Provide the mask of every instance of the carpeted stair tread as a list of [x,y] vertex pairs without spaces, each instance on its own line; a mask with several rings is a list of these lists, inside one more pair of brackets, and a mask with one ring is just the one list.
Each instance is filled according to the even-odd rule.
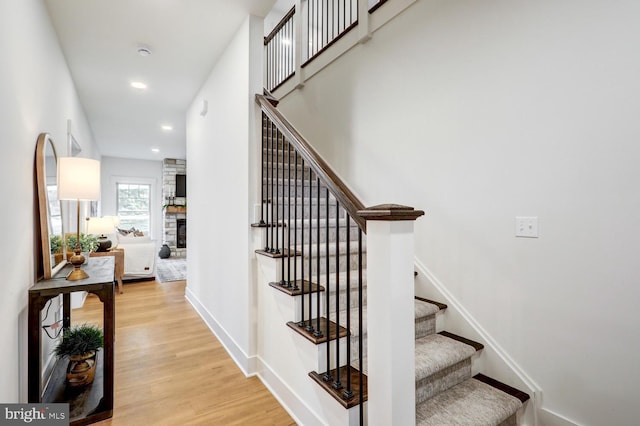
[[[420,300],[424,302],[433,304],[437,306],[440,310],[444,310],[447,309],[447,305],[443,303],[436,301],[417,296],[415,296],[415,299]],[[414,274],[417,275],[417,271],[414,271]]]
[[511,416],[522,406],[520,400],[501,391],[487,384],[474,379],[469,379],[449,389],[418,405],[416,412],[416,425],[423,426],[471,426],[498,425]]
[[416,382],[437,372],[443,370],[471,357],[477,351],[472,347],[463,343],[438,334],[432,334],[416,340],[415,344]]
[[416,319],[436,314],[440,310],[438,306],[424,301],[419,299],[415,299],[414,303],[415,309],[415,317]]

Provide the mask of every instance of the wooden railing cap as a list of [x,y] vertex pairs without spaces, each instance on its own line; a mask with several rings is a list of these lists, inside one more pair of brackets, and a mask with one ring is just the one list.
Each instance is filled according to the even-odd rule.
[[373,206],[358,211],[358,214],[366,220],[390,221],[411,220],[415,220],[419,217],[425,214],[423,210],[415,210],[413,207],[395,204],[383,204],[379,205]]

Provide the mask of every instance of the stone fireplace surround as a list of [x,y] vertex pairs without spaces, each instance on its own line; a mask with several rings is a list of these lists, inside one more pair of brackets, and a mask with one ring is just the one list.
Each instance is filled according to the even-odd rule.
[[[176,159],[163,159],[163,205],[168,205],[172,200],[177,205],[186,205],[186,197],[175,197],[175,178],[176,174],[186,174],[186,160]],[[168,245],[171,250],[171,257],[186,257],[187,252],[186,245],[186,234],[184,238],[184,247],[178,247],[178,219],[186,219],[186,213],[171,213],[165,208],[163,211],[163,243]]]

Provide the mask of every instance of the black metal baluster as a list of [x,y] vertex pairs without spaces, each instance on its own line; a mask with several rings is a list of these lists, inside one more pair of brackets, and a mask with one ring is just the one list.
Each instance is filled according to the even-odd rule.
[[347,213],[346,218],[347,225],[346,232],[346,245],[347,249],[346,262],[346,268],[347,272],[346,277],[346,327],[347,331],[346,350],[346,372],[346,388],[343,393],[343,399],[351,399],[354,395],[352,391],[351,380],[351,332],[350,309],[351,311],[350,302],[350,289],[351,291],[350,268],[351,264],[350,259],[350,234],[351,220],[349,215]]
[[274,85],[277,84],[281,77],[280,71],[281,69],[281,52],[280,33],[278,32],[274,38],[276,49],[276,76],[275,80]]
[[[302,327],[306,326],[304,317],[305,305],[305,300],[304,267],[304,175],[302,175],[300,183],[301,183],[302,202],[301,205],[301,218],[302,216],[300,231],[301,229],[301,248],[300,252],[301,266],[301,286],[300,284],[301,292],[301,311],[300,320],[297,326]],[[295,195],[296,203],[294,209],[294,221],[296,225],[296,228],[294,240],[294,246],[297,247],[298,219],[298,209],[297,205],[298,199],[298,188],[297,184],[298,178],[298,154],[296,149],[295,154],[295,176],[296,184]],[[297,261],[294,264],[294,289],[297,289]],[[311,293],[311,287],[309,284],[309,293]]]
[[294,41],[295,36],[293,24],[293,17],[289,22],[289,30],[290,36],[289,53],[290,51],[289,60],[289,67],[288,71],[287,76],[291,75],[294,71],[295,56],[294,43],[295,39]]
[[363,425],[363,417],[364,413],[363,402],[363,393],[364,389],[363,378],[363,341],[362,337],[363,333],[363,316],[362,312],[363,306],[363,268],[362,261],[363,257],[362,248],[362,231],[360,228],[358,231],[358,308],[359,310],[358,315],[359,329],[358,345],[359,367],[359,401],[360,421],[360,425]]
[[[280,245],[278,239],[278,231],[277,227],[280,226],[280,216],[278,200],[278,192],[273,192],[273,198],[272,203],[276,204],[276,216],[275,214],[273,225],[275,229],[274,233],[276,237],[273,252],[275,254],[280,254]],[[279,130],[275,127],[276,135],[275,140],[271,143],[275,147],[276,157],[276,175],[272,178],[272,183],[274,191],[278,191],[278,181],[280,174],[280,154],[278,151],[278,136]]]
[[275,129],[277,137],[277,131],[274,124],[272,122],[272,162],[274,159],[274,153],[276,154],[275,159],[275,177],[272,172],[271,186],[272,185],[272,225],[272,248],[271,252],[275,254],[279,253],[278,248],[278,237],[277,228],[279,219],[278,210],[278,206],[277,202],[278,194],[275,193],[277,180],[277,177],[279,173],[278,158],[278,154],[276,148],[276,142],[273,133]]
[[[282,184],[279,183],[279,189],[281,193],[281,198],[282,202],[281,209],[282,207],[281,214],[282,219],[281,230],[281,235],[282,247],[281,254],[286,257],[288,254],[285,249],[285,231],[286,226],[285,217],[286,213],[285,206],[285,188],[284,184],[285,170],[285,161],[284,136],[277,130],[278,134],[278,138],[277,142],[279,147],[282,154],[282,177],[277,180],[282,182]],[[283,285],[285,284],[285,259],[283,258],[281,262],[281,279],[280,284]]]
[[273,156],[273,124],[269,119],[268,126],[268,150],[267,154],[270,155],[270,159],[268,172],[267,187],[268,194],[270,188],[270,195],[269,202],[271,207],[270,210],[270,219],[268,223],[269,228],[268,231],[268,236],[271,236],[267,238],[268,242],[267,247],[265,251],[273,252],[273,242],[274,223],[273,186],[272,188],[273,181],[272,179],[274,171]]
[[312,30],[311,32],[312,22],[311,18],[312,14],[312,1],[307,2],[307,27],[306,36],[307,36],[306,43],[306,48],[307,52],[306,59],[309,59],[312,55],[313,42],[312,41]]
[[[336,278],[335,297],[336,319],[336,375],[334,383],[332,385],[334,389],[340,389],[343,387],[340,379],[340,340],[339,336],[340,322],[339,316],[340,308],[339,304],[340,300],[340,251],[339,246],[340,242],[339,225],[339,210],[340,206],[338,201],[336,199],[336,216],[335,220],[336,222],[335,229],[336,235],[335,248],[336,252],[335,256]],[[347,340],[350,338],[347,332]],[[348,256],[348,248],[346,253]]]
[[271,62],[270,66],[271,70],[271,88],[272,90],[274,86],[275,88],[276,76],[276,46],[273,39],[270,41],[271,59],[270,63]]
[[328,43],[328,0],[325,0],[325,9],[323,25],[323,47],[327,45]]
[[[294,222],[294,241],[293,248],[297,255],[297,249],[298,217],[297,213],[298,189],[298,155],[297,150],[294,150],[294,165],[295,169],[294,176]],[[293,276],[292,290],[297,290],[302,289],[302,305],[301,317],[303,320],[304,306],[304,280],[301,281],[301,287],[298,287],[297,280],[297,257],[298,256],[294,257]],[[302,263],[304,258],[302,253],[300,257]],[[304,185],[302,181],[302,185]]]
[[[316,220],[316,235],[317,239],[316,244],[316,275],[317,283],[320,284],[320,215],[320,179],[316,177],[317,200],[316,213],[317,211]],[[320,298],[318,294],[317,301],[317,316],[316,325],[314,333],[314,337],[322,337],[323,333],[320,326]],[[325,291],[329,291],[326,288]],[[328,334],[327,337],[328,340]]]
[[[325,274],[325,281],[326,285],[325,294],[325,303],[327,319],[326,324],[326,334],[327,338],[326,351],[326,371],[322,380],[329,381],[333,380],[330,368],[330,320],[330,258],[329,251],[330,247],[329,240],[329,218],[330,214],[329,207],[329,191],[327,187],[325,190],[325,216],[325,265],[326,269]],[[338,336],[338,331],[336,328],[336,345],[339,343],[337,338]],[[336,311],[336,316],[339,314]]]
[[288,248],[287,255],[287,280],[286,285],[288,288],[292,288],[291,277],[291,264],[292,254],[295,255],[295,246],[292,253],[291,240],[291,229],[292,231],[291,222],[291,144],[287,142],[287,183],[288,189],[287,212],[287,244]]
[[[312,218],[313,214],[312,203],[312,172],[309,168],[308,184],[309,183],[308,197],[309,209],[309,218],[308,223],[309,233],[308,254],[309,282],[311,287],[312,275],[313,277],[312,270],[312,224]],[[312,294],[310,290],[309,295],[309,314],[308,316],[309,320],[307,325],[305,329],[308,333],[314,331],[313,323],[312,318]],[[319,292],[318,290],[316,297],[319,298]],[[303,162],[303,172],[304,170],[304,160]],[[304,194],[303,196],[303,206],[304,204]],[[319,312],[317,312],[317,316],[319,316]],[[303,217],[304,220],[304,214]]]
[[264,215],[265,201],[265,156],[264,154],[266,142],[265,143],[266,134],[265,130],[266,120],[266,116],[264,112],[262,112],[261,135],[262,135],[261,154],[261,193],[260,195],[261,199],[260,225],[265,225]]

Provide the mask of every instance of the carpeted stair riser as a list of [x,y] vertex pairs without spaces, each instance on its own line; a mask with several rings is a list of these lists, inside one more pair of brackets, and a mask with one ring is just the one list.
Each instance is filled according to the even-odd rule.
[[470,378],[472,373],[471,368],[471,359],[469,358],[455,364],[426,377],[416,380],[416,404],[421,403],[434,396]]
[[[316,185],[315,175],[305,163],[304,165],[299,161],[297,165],[294,161],[290,164],[279,162],[267,162],[265,157],[265,161],[263,162],[264,172],[263,178],[271,178],[275,177],[280,178],[289,178],[294,179],[297,168],[297,179],[301,179],[305,181],[305,185],[308,185],[308,179],[311,174],[313,185]],[[289,166],[292,169],[289,176]]]
[[[299,178],[295,180],[292,175],[289,179],[285,174],[285,178],[272,179],[274,178],[264,179],[265,183],[264,187],[265,197],[267,193],[271,198],[274,193],[279,197],[283,196],[286,197],[308,197],[310,193],[312,197],[316,197],[318,193],[318,189],[317,182],[312,180],[312,184],[310,188],[308,180],[303,180]],[[325,197],[327,188],[324,184],[320,184],[320,196]]]
[[292,149],[291,153],[287,153],[285,148],[285,151],[279,150],[266,150],[262,150],[264,155],[263,162],[269,163],[269,169],[273,168],[274,170],[276,167],[281,168],[275,165],[285,163],[285,169],[287,168],[289,163],[302,165],[303,159],[299,154],[297,160],[298,162],[296,163],[296,158],[295,154]]
[[[284,218],[288,218],[289,210],[289,199],[291,207],[291,219],[293,220],[296,214],[298,219],[308,219],[311,217],[314,221],[318,216],[317,205],[318,205],[316,197],[307,198],[279,197],[275,199],[275,204],[267,203],[265,209],[265,214],[267,207],[269,210],[268,217],[271,217],[271,207],[274,215],[280,222]],[[336,200],[332,198],[329,201],[329,218],[336,218]],[[326,218],[326,201],[324,197],[321,197],[319,205],[320,205],[319,218]],[[341,208],[337,217],[344,218],[346,213]],[[311,209],[308,202],[311,201]]]
[[[300,244],[304,235],[305,244],[308,244],[310,238],[313,244],[318,241],[318,227],[320,231],[319,235],[321,244],[327,241],[326,233],[327,221],[324,217],[318,221],[314,219],[310,220],[307,219],[303,220],[299,219],[296,221],[287,222],[287,228],[291,235],[291,239],[297,237],[298,244]],[[329,242],[335,242],[336,236],[336,224],[338,227],[340,241],[346,242],[347,234],[347,219],[344,217],[337,220],[331,217],[328,222],[329,234]],[[357,241],[359,226],[351,219],[349,229],[351,241]]]
[[[303,228],[297,227],[292,222],[291,227],[287,227],[287,231],[291,231],[290,241],[293,243],[296,242],[300,245],[304,238],[305,248],[305,252],[308,248],[309,241],[311,241],[312,245],[317,243],[318,241],[322,244],[328,241],[331,243],[335,244],[336,238],[336,234],[339,238],[340,242],[346,242],[347,236],[347,227],[343,226],[339,227],[336,232],[335,222],[332,218],[329,228],[329,235],[327,239],[326,225],[323,224],[327,222],[323,218],[319,227],[321,232],[316,232],[318,228],[315,224],[311,230],[307,227]],[[352,242],[357,241],[358,235],[358,225],[350,226],[349,233],[350,231],[349,237]],[[287,237],[287,232],[285,232],[285,241]],[[314,219],[313,223],[317,223]]]
[[[317,261],[315,256],[314,256],[311,263],[311,273],[309,270],[308,260],[306,258],[303,265],[305,277],[311,277],[311,281],[314,282],[317,280],[317,274],[325,274],[327,271],[327,266],[326,262],[327,256],[321,252],[320,259],[319,270]],[[338,257],[333,254],[329,254],[329,266],[328,273],[343,272],[347,270],[347,260],[346,262],[347,254],[341,253]],[[350,253],[350,267],[353,269],[358,263],[358,253]],[[363,267],[366,267],[366,255],[362,257]],[[336,258],[339,260],[338,265],[336,265]],[[324,285],[324,283],[319,283],[320,285]]]

